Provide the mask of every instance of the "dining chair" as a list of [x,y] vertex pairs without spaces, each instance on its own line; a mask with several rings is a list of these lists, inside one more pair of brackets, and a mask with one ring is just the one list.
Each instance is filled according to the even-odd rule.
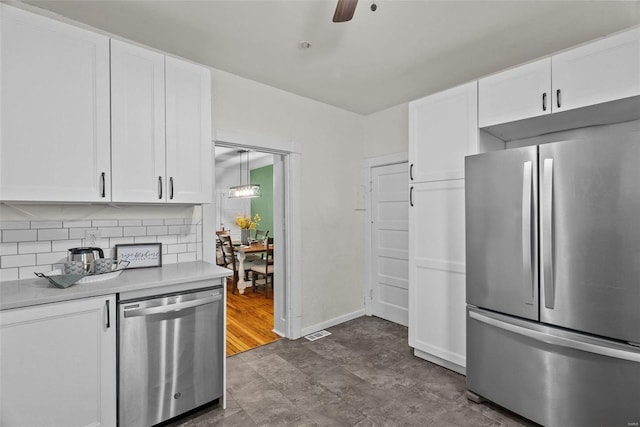
[[[265,254],[263,253],[258,253],[254,254],[246,254],[246,261],[252,262],[255,265],[264,264]],[[257,230],[256,228],[254,235],[253,240],[257,242],[263,242],[268,236],[269,230],[263,231],[265,230]]]
[[256,229],[255,231],[254,238],[255,241],[263,241],[267,238],[269,234],[269,230],[263,231],[265,230],[260,230]]
[[232,282],[232,293],[235,294],[235,292],[238,288],[239,273],[239,262],[236,257],[232,241],[231,236],[227,234],[228,235],[219,235],[220,246],[223,260],[225,266],[233,271]]
[[273,238],[267,238],[266,255],[264,264],[255,265],[251,267],[252,277],[252,290],[255,291],[258,286],[264,286],[265,294],[266,298],[268,295],[268,288],[270,284],[273,292],[274,263],[273,262]]

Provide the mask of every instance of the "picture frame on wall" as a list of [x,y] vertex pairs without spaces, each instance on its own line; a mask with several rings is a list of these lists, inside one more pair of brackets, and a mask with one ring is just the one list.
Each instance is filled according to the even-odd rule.
[[117,260],[128,261],[128,269],[137,268],[143,268],[158,267],[162,266],[162,243],[140,243],[136,244],[115,244],[114,255]]

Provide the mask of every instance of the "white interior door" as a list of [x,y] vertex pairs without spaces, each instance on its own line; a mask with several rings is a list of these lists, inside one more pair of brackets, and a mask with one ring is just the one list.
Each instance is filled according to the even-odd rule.
[[407,326],[408,322],[408,197],[407,189],[408,174],[407,162],[371,168],[371,229],[372,279],[371,304],[372,314],[387,320]]

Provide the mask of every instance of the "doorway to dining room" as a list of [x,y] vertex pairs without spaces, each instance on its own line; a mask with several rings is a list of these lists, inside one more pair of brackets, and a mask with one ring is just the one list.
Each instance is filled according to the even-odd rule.
[[[238,285],[231,277],[227,283],[227,356],[243,352],[274,341],[282,337],[274,332],[274,316],[275,288],[273,284],[274,277],[258,274],[262,270],[273,269],[273,266],[265,266],[265,252],[251,253],[243,255],[241,272],[239,252],[245,250],[247,234],[250,242],[259,240],[263,241],[275,235],[274,220],[282,221],[282,218],[274,218],[274,188],[283,184],[274,182],[279,178],[274,173],[274,165],[281,155],[259,151],[245,147],[216,145],[215,150],[215,213],[216,235],[228,234],[234,244],[235,262],[224,261],[229,268],[235,268],[238,281],[244,280],[248,287],[238,291]],[[250,198],[242,194],[238,197],[238,190],[244,190],[251,185],[256,193]],[[256,284],[262,284],[262,287],[253,287],[254,279]]]

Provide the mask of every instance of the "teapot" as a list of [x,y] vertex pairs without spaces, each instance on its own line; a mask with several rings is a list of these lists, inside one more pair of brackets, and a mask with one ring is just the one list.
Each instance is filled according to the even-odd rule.
[[79,247],[77,248],[72,248],[68,250],[68,261],[82,261],[86,272],[91,273],[95,273],[95,265],[96,253],[98,258],[104,258],[104,253],[102,249],[97,247]]

